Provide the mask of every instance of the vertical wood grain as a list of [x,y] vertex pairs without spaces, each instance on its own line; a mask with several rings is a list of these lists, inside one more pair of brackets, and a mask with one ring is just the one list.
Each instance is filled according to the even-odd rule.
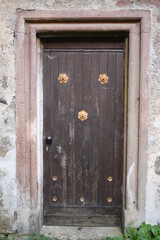
[[[51,134],[53,138],[53,143],[49,149],[49,153],[44,153],[44,158],[48,160],[44,163],[49,165],[44,170],[45,177],[44,184],[44,194],[48,194],[48,197],[44,197],[47,210],[49,205],[53,207],[65,207],[69,206],[70,212],[76,207],[81,207],[82,211],[86,212],[86,208],[95,207],[105,213],[111,211],[116,213],[121,206],[121,197],[123,146],[123,121],[124,95],[123,91],[124,53],[116,51],[105,51],[98,49],[98,51],[81,49],[77,51],[64,49],[57,50],[47,49],[44,55],[44,73],[48,79],[44,81],[44,95],[46,98],[44,106],[44,110],[48,112],[44,118],[46,118],[44,130],[45,134]],[[66,73],[69,78],[67,84],[62,84],[57,80],[59,73]],[[99,75],[104,73],[108,74],[109,80],[107,84],[101,84],[98,80]],[[85,110],[88,114],[88,119],[84,121],[78,120],[78,111]],[[53,183],[52,176],[57,176],[57,181]],[[52,196],[57,196],[57,202],[52,201]],[[112,203],[107,202],[107,197],[112,197]],[[113,178],[112,182],[107,181],[109,176]],[[79,201],[81,197],[84,197],[84,202]]]

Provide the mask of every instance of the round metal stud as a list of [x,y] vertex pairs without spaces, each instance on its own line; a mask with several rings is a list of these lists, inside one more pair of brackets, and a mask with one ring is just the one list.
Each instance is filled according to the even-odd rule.
[[63,84],[63,83],[67,83],[68,79],[68,77],[66,73],[62,73],[58,75],[60,76],[58,78],[59,82]]
[[54,176],[52,177],[53,181],[57,181],[57,176]]
[[57,197],[55,196],[54,195],[52,199],[54,203],[55,202],[57,201]]
[[107,202],[111,203],[112,202],[112,198],[110,197],[108,197],[107,200]]
[[78,120],[79,118],[82,122],[83,121],[87,120],[88,116],[88,114],[85,110],[81,110],[83,111],[78,112]]
[[108,176],[107,180],[110,182],[114,181],[113,180],[112,176]]
[[103,73],[105,74],[100,74],[98,80],[101,84],[104,84],[108,82],[109,76],[108,78],[107,74]]
[[84,203],[82,202],[84,202],[84,197],[80,197],[80,202]]

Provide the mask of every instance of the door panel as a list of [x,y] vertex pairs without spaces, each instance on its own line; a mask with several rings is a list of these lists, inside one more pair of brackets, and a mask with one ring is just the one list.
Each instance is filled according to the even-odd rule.
[[[124,61],[124,49],[120,47],[114,49],[112,44],[112,48],[102,47],[102,41],[99,48],[94,48],[92,43],[90,49],[87,43],[87,48],[83,48],[80,40],[76,42],[76,47],[73,48],[70,40],[68,47],[65,41],[65,48],[59,48],[51,47],[49,48],[44,46],[43,62],[44,68],[43,72],[44,78],[43,86],[44,108],[44,182],[44,225],[78,225],[93,226],[97,225],[104,226],[114,226],[120,224],[121,206],[122,165],[123,159],[123,123],[124,101],[123,83]],[[107,84],[101,84],[98,80],[99,74],[107,73],[109,79]],[[84,121],[78,120],[78,112],[85,110],[88,114],[88,119]],[[60,73],[66,73],[68,77],[67,83],[59,83],[58,78]],[[49,145],[45,143],[46,136],[52,136],[52,143]],[[121,46],[122,44],[116,42],[115,46]]]

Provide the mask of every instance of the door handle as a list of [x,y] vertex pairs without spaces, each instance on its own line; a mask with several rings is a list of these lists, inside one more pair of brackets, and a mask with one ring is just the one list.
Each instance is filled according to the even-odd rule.
[[51,136],[47,136],[45,139],[46,147],[46,152],[48,152],[49,147],[47,146],[51,145],[52,141],[52,137]]
[[51,145],[52,141],[52,137],[51,136],[47,136],[45,139],[45,143],[48,145]]

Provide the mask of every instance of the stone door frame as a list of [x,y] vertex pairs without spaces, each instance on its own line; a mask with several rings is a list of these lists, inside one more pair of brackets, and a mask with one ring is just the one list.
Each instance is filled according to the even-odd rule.
[[125,109],[125,131],[124,152],[123,185],[123,206],[124,228],[131,222],[138,226],[145,218],[145,209],[146,187],[147,169],[148,125],[148,86],[150,35],[150,12],[138,10],[117,10],[108,12],[103,10],[82,10],[78,11],[74,10],[55,10],[53,11],[17,11],[16,38],[16,114],[17,168],[17,172],[18,222],[17,226],[18,232],[28,233],[33,230],[33,225],[36,230],[41,230],[43,224],[42,220],[43,208],[42,196],[43,180],[43,157],[42,148],[43,144],[42,129],[43,124],[42,67],[42,53],[43,47],[40,41],[40,34],[44,33],[81,32],[128,32],[129,36],[129,58],[126,57],[126,72],[125,76],[126,80]]

